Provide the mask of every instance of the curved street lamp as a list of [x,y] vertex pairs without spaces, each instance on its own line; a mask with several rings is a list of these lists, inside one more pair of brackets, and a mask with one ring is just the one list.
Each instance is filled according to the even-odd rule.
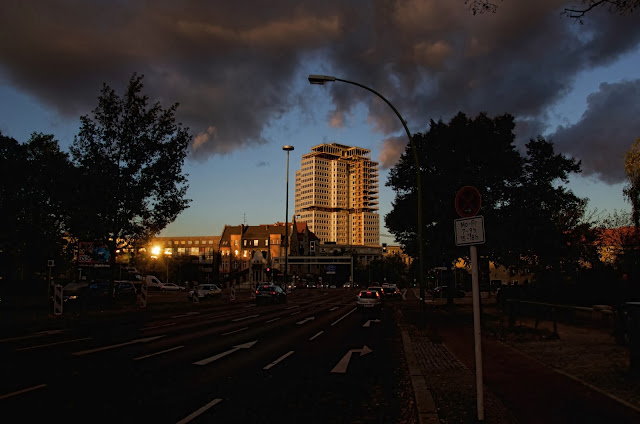
[[417,185],[417,211],[418,239],[419,247],[418,251],[419,259],[419,276],[420,294],[422,307],[424,307],[424,267],[423,254],[424,250],[423,239],[422,210],[422,186],[419,157],[418,152],[410,132],[405,121],[394,106],[383,96],[376,91],[359,83],[338,78],[333,76],[319,75],[309,75],[308,79],[311,84],[323,85],[328,82],[338,81],[358,86],[373,93],[383,100],[395,113],[400,120],[407,134],[414,158],[416,171]]
[[286,179],[286,195],[285,218],[285,258],[284,281],[284,287],[285,292],[288,291],[288,254],[289,242],[288,219],[288,197],[289,175],[289,152],[295,149],[290,145],[285,145],[281,148],[287,152]]

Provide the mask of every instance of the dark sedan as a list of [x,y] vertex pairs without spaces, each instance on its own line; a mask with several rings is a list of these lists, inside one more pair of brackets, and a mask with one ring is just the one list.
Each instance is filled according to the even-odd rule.
[[261,284],[256,288],[255,295],[257,304],[264,303],[287,303],[287,294],[281,287],[274,284]]
[[[433,298],[446,298],[450,295],[448,294],[449,290],[449,287],[447,286],[438,286],[434,288],[433,293]],[[463,290],[457,289],[453,291],[453,297],[462,298],[466,296],[466,294]]]

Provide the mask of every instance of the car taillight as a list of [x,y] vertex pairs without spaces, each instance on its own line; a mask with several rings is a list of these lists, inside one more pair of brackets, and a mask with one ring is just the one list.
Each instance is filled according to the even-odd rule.
[[274,291],[269,294],[275,295],[277,293]]
[[257,291],[254,293],[259,294],[259,290],[255,290]]

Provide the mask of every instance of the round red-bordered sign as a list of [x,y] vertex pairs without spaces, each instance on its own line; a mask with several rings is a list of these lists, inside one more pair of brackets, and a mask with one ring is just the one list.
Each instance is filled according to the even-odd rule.
[[455,208],[460,217],[466,218],[476,216],[481,207],[481,196],[478,190],[472,186],[464,186],[456,192],[455,203]]

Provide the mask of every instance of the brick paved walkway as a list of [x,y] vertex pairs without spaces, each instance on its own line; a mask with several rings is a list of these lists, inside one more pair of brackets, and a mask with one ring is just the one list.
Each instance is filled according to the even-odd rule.
[[[629,422],[640,423],[640,408],[635,408],[640,392],[640,382],[629,378],[624,369],[625,348],[615,345],[605,330],[594,331],[576,328],[561,324],[559,328],[560,340],[539,338],[504,337],[504,331],[500,334],[485,329],[483,333],[484,413],[486,423],[510,424],[514,423]],[[408,293],[406,301],[398,305],[408,329],[415,353],[437,407],[441,423],[459,423],[476,422],[476,405],[472,321],[470,307],[456,307],[450,312],[440,306],[427,305],[427,312],[421,312],[419,301]]]

